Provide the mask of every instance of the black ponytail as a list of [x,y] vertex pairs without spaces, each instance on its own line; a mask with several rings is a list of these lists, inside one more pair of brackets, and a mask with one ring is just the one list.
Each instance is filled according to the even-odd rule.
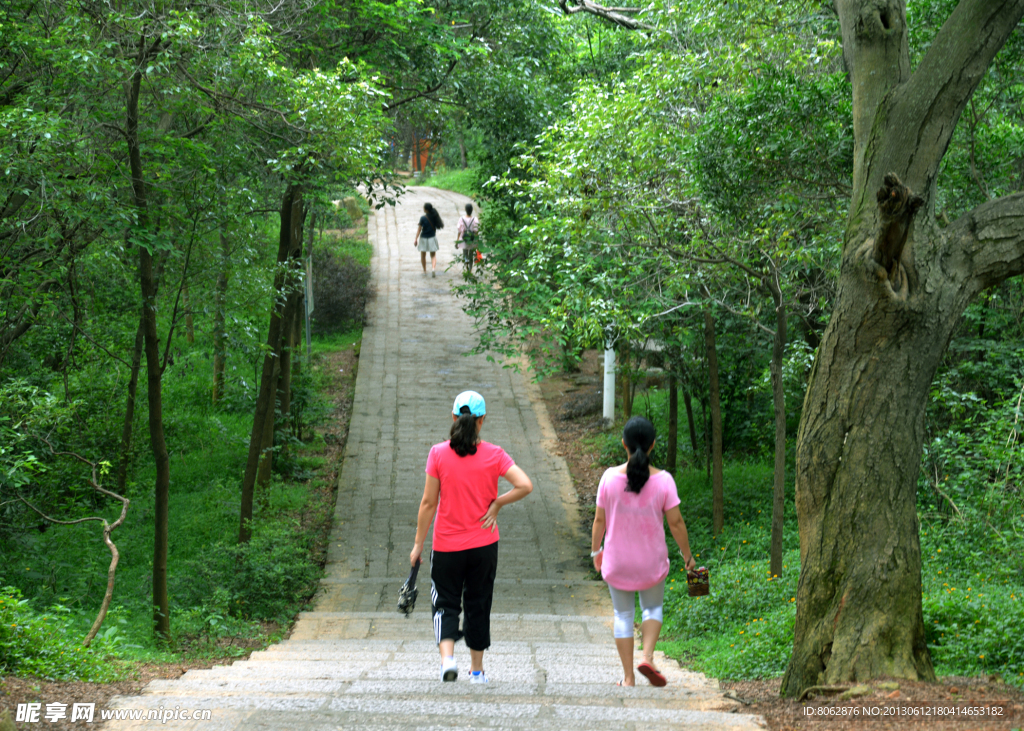
[[426,214],[432,225],[437,229],[444,229],[444,223],[436,209],[429,203],[424,203],[424,209]]
[[450,447],[461,457],[475,454],[477,450],[477,431],[476,427],[477,417],[473,416],[468,406],[461,406],[459,417],[453,424],[450,431]]
[[656,439],[656,434],[653,424],[645,418],[637,416],[628,420],[623,431],[623,440],[630,455],[626,470],[628,484],[627,491],[639,494],[649,478],[649,470],[650,462],[647,453]]

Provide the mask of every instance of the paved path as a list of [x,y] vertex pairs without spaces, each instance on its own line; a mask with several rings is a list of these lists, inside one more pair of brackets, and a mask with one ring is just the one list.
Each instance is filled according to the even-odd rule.
[[[474,343],[473,326],[448,288],[461,273],[459,263],[445,271],[454,258],[455,228],[465,197],[428,188],[411,188],[397,208],[380,210],[370,221],[375,292],[362,342],[351,428],[342,471],[327,569],[313,611],[301,614],[290,639],[231,666],[189,671],[180,680],[151,682],[142,696],[116,699],[112,707],[131,709],[210,708],[213,721],[169,721],[163,726],[178,729],[427,729],[439,728],[574,729],[638,728],[761,729],[760,718],[735,713],[738,704],[722,697],[716,681],[688,672],[661,656],[659,662],[671,681],[667,689],[615,687],[622,673],[611,636],[611,607],[604,584],[586,579],[588,538],[580,534],[570,478],[564,462],[549,450],[555,436],[536,388],[523,375],[476,356],[464,356]],[[453,396],[470,387],[484,395],[489,409],[483,437],[504,447],[533,480],[536,490],[526,499],[502,510],[499,519],[501,537],[492,626],[493,645],[484,662],[493,681],[487,686],[441,682],[429,615],[428,578],[421,573],[421,597],[413,616],[405,619],[394,611],[398,588],[407,572],[428,447],[447,438]],[[415,226],[425,201],[433,202],[449,226],[440,232],[438,277],[423,275],[414,245]],[[154,722],[107,723],[111,729],[145,728]],[[460,642],[455,653],[461,668],[468,668],[468,652]]]

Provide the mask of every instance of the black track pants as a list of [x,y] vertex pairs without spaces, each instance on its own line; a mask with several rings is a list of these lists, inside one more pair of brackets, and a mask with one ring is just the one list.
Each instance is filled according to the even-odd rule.
[[[480,651],[486,650],[490,644],[490,615],[498,552],[498,542],[486,546],[454,552],[431,551],[431,594],[433,622],[435,638],[438,643],[444,639],[457,640],[464,637],[469,649]],[[459,631],[459,615],[464,608],[463,630]]]

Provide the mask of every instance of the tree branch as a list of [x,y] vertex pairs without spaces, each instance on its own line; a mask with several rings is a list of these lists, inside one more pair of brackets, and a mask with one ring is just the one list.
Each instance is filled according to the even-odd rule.
[[110,524],[104,517],[92,516],[71,521],[63,521],[48,516],[22,497],[18,496],[21,501],[46,520],[57,524],[70,525],[90,521],[100,521],[103,526],[103,539],[111,553],[112,557],[108,570],[108,583],[104,598],[95,621],[83,641],[83,646],[88,647],[101,627],[110,606],[115,582],[116,569],[119,561],[119,551],[110,538],[111,532],[121,525],[125,519],[130,500],[103,487],[99,481],[99,465],[74,452],[58,452],[46,437],[39,438],[46,444],[52,454],[56,456],[69,456],[91,467],[90,485],[97,491],[121,502],[122,508],[118,519]]
[[452,60],[440,81],[433,86],[421,91],[415,93],[399,101],[390,104],[384,105],[384,110],[389,111],[419,98],[427,96],[439,90],[447,80],[453,71],[457,64],[459,59],[457,58]]
[[578,4],[569,5],[567,0],[558,0],[559,6],[565,15],[570,15],[582,12],[600,17],[628,30],[637,30],[654,31],[656,28],[622,14],[622,12],[640,12],[642,8],[634,8],[608,7],[599,5],[589,0],[579,0]]
[[968,294],[972,296],[1011,277],[1024,273],[1024,193],[1016,193],[983,204],[962,216],[947,229],[942,258],[966,259],[969,278],[967,282]]

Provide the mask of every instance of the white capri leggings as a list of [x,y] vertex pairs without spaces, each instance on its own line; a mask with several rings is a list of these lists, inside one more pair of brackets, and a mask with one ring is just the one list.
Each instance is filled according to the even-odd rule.
[[[635,613],[635,603],[634,592],[617,589],[609,585],[614,611],[614,638],[633,638],[633,624]],[[638,592],[643,621],[654,620],[663,622],[663,605],[665,584],[663,580],[653,586]]]

